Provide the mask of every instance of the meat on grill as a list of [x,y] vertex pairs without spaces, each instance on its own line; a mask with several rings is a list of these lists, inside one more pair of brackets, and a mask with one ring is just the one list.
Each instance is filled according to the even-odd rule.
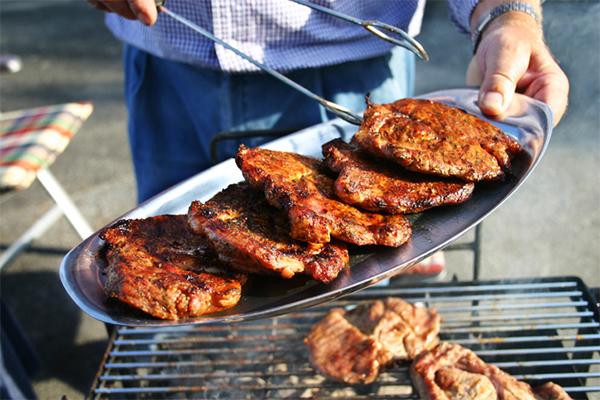
[[124,219],[103,230],[99,237],[107,241],[107,254],[108,266],[104,273],[107,279],[104,288],[106,295],[120,300],[158,318],[175,320],[181,318],[194,317],[222,311],[236,305],[241,296],[241,288],[246,280],[246,275],[234,272],[219,261],[206,236],[194,234],[188,227],[186,215],[164,215],[143,219]]
[[399,315],[402,320],[410,327],[414,334],[404,339],[405,345],[408,351],[409,358],[413,359],[419,354],[424,351],[432,348],[438,344],[438,333],[440,329],[440,317],[438,313],[435,309],[415,305],[396,297],[388,297],[385,301],[386,308]]
[[458,368],[448,367],[437,371],[435,378],[437,384],[447,397],[440,397],[440,399],[449,400],[459,399],[468,400],[497,400],[498,398],[495,388],[491,381],[484,375],[466,371]]
[[308,349],[309,361],[316,370],[336,381],[342,381],[349,384],[370,383],[376,379],[380,371],[394,362],[413,359],[423,351],[434,347],[437,343],[437,335],[439,331],[440,317],[436,310],[415,306],[398,298],[389,298],[384,301],[377,300],[348,311],[341,308],[334,308],[320,321],[313,326],[305,341]]
[[460,203],[470,198],[474,189],[474,183],[435,177],[431,175],[412,173],[397,164],[393,164],[374,157],[360,148],[354,143],[347,143],[340,139],[335,139],[322,146],[324,156],[330,169],[339,173],[334,185],[335,194],[346,203],[355,205],[370,211],[383,211],[395,214],[415,213],[424,211],[433,207]]
[[397,247],[408,241],[412,231],[407,219],[402,215],[387,215],[365,212],[343,202],[336,196],[333,190],[334,180],[328,175],[329,171],[323,160],[294,153],[257,148],[251,149],[242,145],[236,157],[236,161],[246,180],[253,187],[264,192],[269,202],[286,213],[291,223],[291,236],[299,240],[314,243],[325,243],[330,241],[332,236],[341,240],[358,245],[381,245]]
[[368,105],[360,128],[355,137],[360,147],[377,156],[394,161],[412,171],[459,178],[471,182],[500,179],[511,173],[511,158],[521,150],[520,145],[494,125],[460,109],[434,101],[419,99],[402,99],[390,104],[381,105],[372,103],[367,99]]
[[560,385],[556,384],[552,382],[547,382],[546,384],[533,388],[533,391],[537,400],[572,400],[571,398]]
[[290,223],[285,214],[267,202],[263,192],[254,189],[245,182],[240,182],[229,186],[204,203],[193,201],[188,212],[188,221],[193,232],[206,234],[219,255],[219,259],[233,268],[250,273],[267,274],[276,274],[288,279],[299,273],[304,273],[323,283],[328,283],[337,277],[340,271],[348,265],[349,257],[345,243],[335,240],[329,243],[319,244],[311,244],[293,239],[290,235]]
[[309,361],[316,370],[336,381],[342,381],[349,384],[364,383],[372,383],[378,375],[381,367],[379,356],[381,344],[364,334],[345,318],[346,312],[343,308],[333,308],[324,319],[312,328],[310,333],[305,341],[308,348]]
[[525,382],[519,381],[496,366],[484,362],[472,351],[457,344],[443,342],[433,349],[422,353],[413,361],[410,372],[412,379],[423,400],[491,399],[496,400],[517,400],[570,399],[567,393],[558,385],[550,383],[535,389]]

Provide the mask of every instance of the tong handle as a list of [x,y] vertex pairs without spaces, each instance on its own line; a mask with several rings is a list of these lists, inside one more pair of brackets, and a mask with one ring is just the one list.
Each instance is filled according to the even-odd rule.
[[[291,0],[297,3],[319,11],[355,24],[363,27],[380,38],[389,42],[395,45],[403,47],[409,50],[415,54],[421,59],[425,61],[429,61],[429,58],[423,47],[414,39],[402,30],[391,25],[377,21],[364,21],[332,10],[303,0]],[[402,41],[391,37],[387,35],[379,29],[384,29],[400,36],[405,40]]]
[[[426,52],[420,43],[419,43],[400,29],[382,22],[376,21],[362,21],[360,25],[380,38],[396,45],[408,49],[418,56],[422,61],[429,61],[429,58]],[[403,37],[405,41],[401,41],[393,38],[382,32],[376,28],[381,28],[397,34]]]

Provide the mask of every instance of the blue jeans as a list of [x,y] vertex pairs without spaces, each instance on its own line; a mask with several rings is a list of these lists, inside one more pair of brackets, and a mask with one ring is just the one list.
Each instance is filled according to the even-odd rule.
[[[334,117],[315,101],[267,74],[227,74],[155,57],[132,46],[126,45],[124,55],[125,79],[125,96],[129,114],[128,130],[138,189],[138,201],[142,202],[181,181],[198,173],[211,166],[210,140],[220,132],[301,128],[318,124]],[[385,56],[327,67],[294,71],[285,75],[317,95],[359,113],[366,108],[365,95],[371,92],[371,102],[387,103],[413,95],[414,77],[414,55],[405,49],[397,48]],[[274,139],[272,136],[223,141],[219,143],[218,154],[220,160],[235,156],[240,143],[253,147]]]

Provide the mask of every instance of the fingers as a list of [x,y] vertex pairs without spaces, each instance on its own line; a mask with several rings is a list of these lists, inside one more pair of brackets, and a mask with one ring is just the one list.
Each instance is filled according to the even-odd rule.
[[523,92],[526,95],[546,103],[552,111],[554,120],[554,126],[556,126],[563,116],[566,111],[568,105],[569,83],[568,78],[556,62],[548,49],[544,47],[543,49],[539,49],[539,54],[534,54],[531,63],[532,79]]
[[156,21],[157,17],[157,11],[156,4],[154,0],[128,0],[132,11],[143,24],[149,26],[153,25]]
[[515,93],[521,93],[546,103],[553,112],[554,126],[560,121],[567,107],[569,86],[568,79],[551,55],[543,40],[541,33],[536,25],[532,25],[530,17],[522,13],[513,12],[506,15],[506,19],[495,25],[482,39],[476,55],[468,66],[466,81],[468,86],[480,86],[478,102],[483,113],[492,116],[504,115],[513,101]]
[[154,0],[87,0],[95,9],[107,12],[113,12],[127,19],[134,20],[138,20],[145,25],[150,26],[156,22],[157,16],[157,10]]
[[101,1],[95,0],[86,0],[92,7],[98,10],[108,12],[110,11]]

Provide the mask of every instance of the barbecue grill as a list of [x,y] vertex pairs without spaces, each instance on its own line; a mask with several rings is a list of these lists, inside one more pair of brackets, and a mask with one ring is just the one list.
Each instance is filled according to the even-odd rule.
[[89,395],[90,399],[150,398],[154,399],[207,398],[269,398],[415,399],[419,397],[409,377],[409,364],[399,364],[381,374],[373,384],[351,386],[333,382],[315,372],[308,363],[306,347],[303,341],[312,325],[318,321],[333,307],[350,307],[392,295],[437,309],[442,317],[440,338],[474,350],[484,361],[494,364],[519,379],[536,386],[552,381],[564,387],[574,399],[600,398],[600,319],[597,301],[583,282],[577,277],[459,282],[400,285],[392,279],[388,286],[375,286],[332,302],[305,310],[269,319],[239,323],[145,328],[123,327],[114,328],[108,348]]

